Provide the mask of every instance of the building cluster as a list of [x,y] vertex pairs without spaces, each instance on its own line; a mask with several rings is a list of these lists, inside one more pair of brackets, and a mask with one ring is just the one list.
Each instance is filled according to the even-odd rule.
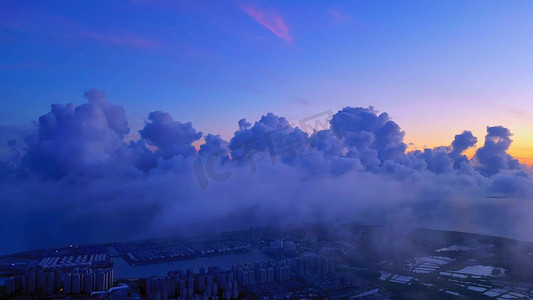
[[271,242],[270,241],[269,246],[263,248],[264,253],[265,252],[270,253],[277,253],[287,255],[289,256],[296,255],[297,251],[297,248],[295,243],[291,241],[275,240]]
[[218,267],[209,267],[206,273],[205,267],[200,269],[199,273],[195,273],[192,269],[185,271],[181,270],[168,272],[166,277],[153,277],[146,279],[146,293],[148,299],[159,300],[173,299],[184,300],[223,299],[236,299],[239,295],[239,286],[234,273],[230,271],[226,271],[222,270]]
[[234,299],[239,297],[239,289],[263,286],[270,288],[276,284],[287,285],[294,275],[299,278],[309,278],[333,273],[335,266],[332,258],[313,255],[308,255],[302,257],[287,259],[281,263],[277,263],[272,260],[254,264],[248,263],[234,264],[230,270],[223,270],[219,267],[212,266],[207,269],[201,267],[198,274],[191,269],[184,271],[169,271],[165,277],[153,277],[146,279],[146,294],[149,299],[158,300],[174,299],[183,300],[218,299]]
[[[315,287],[318,278],[327,281],[333,281],[335,270],[335,266],[333,258],[314,255],[306,255],[301,257],[285,259],[282,263],[276,263],[272,260],[261,263],[256,263],[253,268],[248,264],[238,264],[233,266],[232,270],[236,274],[238,282],[245,290],[245,294],[252,295],[259,300],[265,297],[273,299],[282,299],[305,298],[318,291]],[[275,247],[280,247],[279,242]]]
[[236,275],[237,282],[244,287],[259,284],[265,284],[290,280],[291,277],[290,272],[290,267],[286,266],[283,264],[278,264],[271,260],[265,262],[252,264],[248,263],[234,264],[231,271]]
[[126,243],[115,244],[115,247],[120,255],[123,255],[128,262],[135,264],[144,264],[190,258],[200,256],[208,256],[231,252],[243,252],[250,251],[251,247],[250,243],[239,241],[219,241],[195,243],[188,246],[176,244],[178,243],[170,241],[163,243],[146,242]]
[[64,268],[87,267],[91,267],[104,266],[109,263],[109,257],[107,253],[94,253],[96,254],[73,255],[66,256],[46,257],[40,261],[39,266],[45,268]]
[[113,286],[114,274],[112,267],[107,269],[83,269],[81,270],[77,269],[72,272],[66,273],[63,280],[63,294],[89,294],[95,291],[106,291]]
[[335,269],[335,264],[333,258],[324,256],[320,256],[312,254],[308,254],[300,257],[287,259],[285,261],[285,265],[289,266],[291,270],[296,276],[298,278],[305,278],[310,276],[321,275],[326,275],[334,273]]
[[162,261],[174,258],[180,258],[191,257],[199,254],[195,250],[185,246],[161,247],[157,245],[141,245],[133,247],[135,246],[128,247],[124,246],[120,249],[127,249],[128,251],[124,252],[132,262],[139,263],[143,263],[154,261]]
[[42,296],[65,295],[90,294],[94,291],[107,291],[113,284],[113,268],[103,269],[94,269],[88,268],[67,270],[62,268],[51,268],[45,269],[41,266],[36,267],[31,267],[22,274],[9,278],[5,283],[5,291],[7,295],[23,295]]
[[322,275],[310,276],[305,279],[307,285],[314,288],[319,291],[327,291],[343,289],[350,288],[363,285],[363,281],[361,278],[350,273],[336,273],[335,276],[326,276]]
[[192,247],[198,254],[203,255],[211,255],[225,253],[234,251],[237,252],[243,252],[251,250],[251,244],[246,242],[236,241],[227,242],[219,241],[215,242],[211,242],[205,243],[206,242],[198,243],[194,244]]
[[[288,276],[280,280],[274,275],[274,282],[268,282],[265,284],[258,284],[247,287],[247,293],[257,299],[284,299],[323,298],[319,295],[320,291],[324,291],[334,286],[336,287],[344,284],[344,278],[338,278],[335,268],[334,262],[332,258],[311,254],[300,257],[285,259],[282,264],[287,275]],[[320,285],[320,282],[326,282],[326,285]],[[280,269],[276,268],[275,273]]]

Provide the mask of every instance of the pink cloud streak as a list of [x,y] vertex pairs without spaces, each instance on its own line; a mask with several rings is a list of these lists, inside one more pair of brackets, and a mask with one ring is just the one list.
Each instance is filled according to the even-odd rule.
[[161,46],[158,42],[151,40],[138,37],[126,33],[116,34],[105,33],[90,31],[84,31],[80,32],[81,36],[103,44],[112,44],[124,46],[129,46],[139,48],[155,48]]
[[47,34],[53,37],[64,39],[84,39],[104,45],[114,45],[144,49],[162,47],[161,43],[156,41],[135,35],[135,33],[124,30],[119,30],[102,32],[91,30],[79,24],[77,20],[71,18],[58,15],[52,12],[41,10],[23,10],[15,12],[4,12],[0,11],[0,26],[3,26],[22,31]]
[[262,10],[250,5],[243,8],[243,11],[261,25],[269,30],[279,38],[291,45],[293,44],[292,39],[289,33],[289,29],[287,25],[284,21],[280,14],[276,11],[272,9]]
[[336,8],[332,8],[328,10],[328,15],[330,15],[333,19],[334,21],[339,22],[343,22],[350,21],[352,18],[353,17],[344,13],[340,10]]

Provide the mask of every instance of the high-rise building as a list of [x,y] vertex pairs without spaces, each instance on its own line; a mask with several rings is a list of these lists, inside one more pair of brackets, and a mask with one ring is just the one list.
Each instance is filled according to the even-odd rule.
[[8,296],[14,294],[15,292],[15,280],[12,278],[8,278],[10,279],[6,280],[5,285],[4,283],[5,292]]
[[267,282],[270,283],[274,282],[274,269],[271,267],[270,266],[267,270]]
[[44,273],[42,268],[41,267],[37,267],[36,269],[35,267],[35,289],[42,292],[44,283]]
[[44,277],[43,288],[42,290],[45,295],[50,295],[54,293],[55,289],[55,272],[50,270],[51,271],[48,271],[44,272]]
[[102,270],[98,270],[95,275],[96,277],[96,282],[95,286],[96,286],[95,290],[98,291],[103,291],[107,290],[106,287],[106,281],[105,274]]
[[85,274],[84,273],[83,284],[83,292],[87,294],[90,294],[94,289],[95,282],[95,278],[94,273],[90,272],[89,272]]
[[70,294],[71,292],[71,273],[66,273],[63,280],[63,293],[66,294]]
[[81,293],[81,274],[77,273],[73,273],[71,279],[71,293],[73,294],[77,294]]
[[62,282],[63,272],[61,268],[56,268],[54,269],[55,277],[55,287],[58,288],[62,286]]
[[31,294],[35,292],[36,290],[36,273],[34,269],[31,269],[27,272],[26,277],[26,283],[24,293],[27,294]]

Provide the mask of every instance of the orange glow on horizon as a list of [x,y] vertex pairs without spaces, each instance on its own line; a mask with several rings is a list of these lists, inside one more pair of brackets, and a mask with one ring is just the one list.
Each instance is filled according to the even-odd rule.
[[[533,166],[533,147],[515,146],[511,146],[508,152],[512,156],[520,161],[520,163],[530,166]],[[474,156],[476,152],[479,147],[475,147],[466,150],[463,154],[467,156],[470,160]],[[433,148],[438,146],[427,146],[425,147],[409,146],[407,150],[408,152],[418,150],[422,151],[426,148]]]

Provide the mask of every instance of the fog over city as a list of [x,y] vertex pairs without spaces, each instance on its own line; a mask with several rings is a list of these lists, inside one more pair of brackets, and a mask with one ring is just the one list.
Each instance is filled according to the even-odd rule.
[[[233,138],[225,140],[215,133],[201,132],[179,115],[160,111],[146,112],[144,127],[135,135],[128,123],[128,107],[116,106],[101,89],[90,89],[85,92],[86,103],[75,105],[57,98],[50,111],[35,117],[34,129],[21,142],[9,141],[10,155],[0,161],[0,235],[3,239],[1,252],[6,253],[78,243],[85,244],[239,229],[257,225],[358,222],[364,224],[379,224],[412,228],[428,228],[482,233],[533,241],[531,214],[533,210],[533,170],[507,153],[513,139],[512,128],[489,125],[485,136],[474,136],[468,128],[440,147],[414,151],[408,150],[401,125],[394,122],[395,116],[386,114],[387,107],[359,107],[356,100],[350,107],[332,107],[330,112],[318,112],[306,120],[290,121],[283,117],[283,111],[266,113],[258,120],[235,120]],[[466,157],[465,150],[478,146],[473,157]]]
[[3,0],[0,9],[0,299],[259,300],[292,299],[525,299],[533,296],[533,52],[533,1],[458,0],[432,1],[321,1],[235,0],[226,1],[176,0],[69,1]]

